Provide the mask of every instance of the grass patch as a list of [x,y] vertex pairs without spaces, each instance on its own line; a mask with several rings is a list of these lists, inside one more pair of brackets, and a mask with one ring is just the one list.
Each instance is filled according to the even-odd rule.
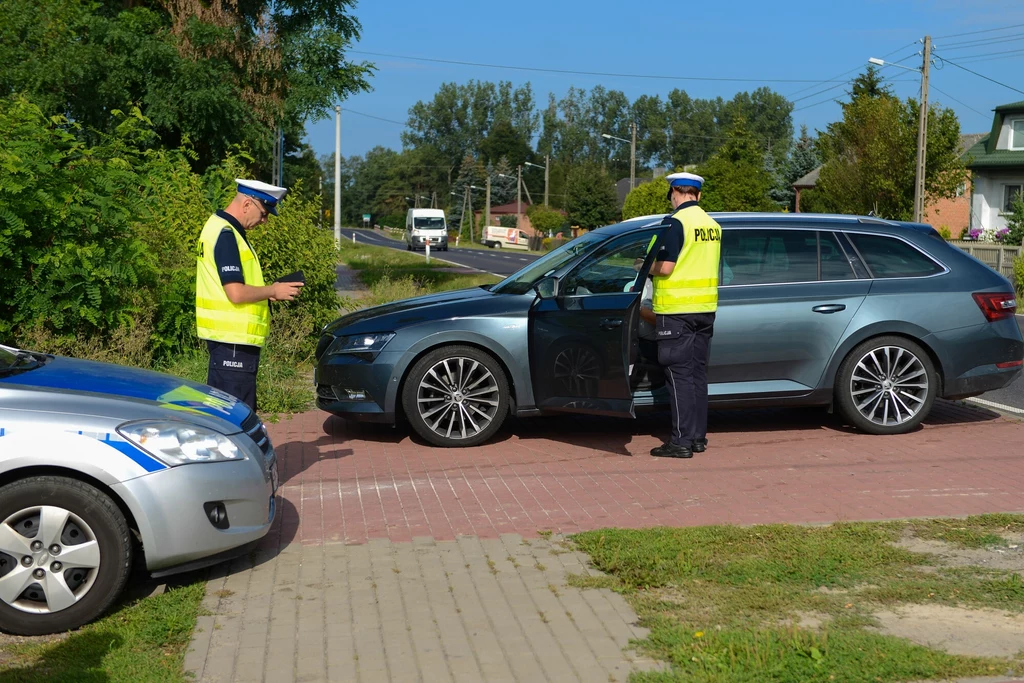
[[126,605],[98,621],[55,641],[9,646],[5,654],[10,656],[0,677],[6,683],[59,683],[176,682],[186,680],[182,672],[184,657],[205,591],[205,583],[198,582]]
[[350,268],[358,272],[360,279],[369,289],[369,296],[358,304],[378,305],[402,299],[439,292],[470,288],[485,284],[492,284],[499,281],[497,277],[487,274],[458,272],[451,264],[435,261],[427,264],[424,257],[417,254],[398,251],[388,248],[342,242],[341,260]]
[[[1004,541],[997,533],[1016,531],[1024,522],[1024,515],[989,515],[960,520],[917,520],[908,522],[844,523],[821,527],[774,525],[748,527],[722,526],[593,531],[573,536],[573,541],[607,577],[573,576],[568,579],[573,586],[610,588],[624,594],[640,615],[641,623],[653,631],[638,648],[673,665],[670,672],[636,674],[635,681],[898,681],[985,675],[1024,670],[1024,660],[950,655],[870,630],[874,610],[911,603],[934,604],[1024,612],[1024,581],[1019,573],[971,566],[944,567],[931,555],[911,552],[894,544],[905,535],[915,533],[972,547]],[[802,615],[820,615],[822,628],[797,627]]]

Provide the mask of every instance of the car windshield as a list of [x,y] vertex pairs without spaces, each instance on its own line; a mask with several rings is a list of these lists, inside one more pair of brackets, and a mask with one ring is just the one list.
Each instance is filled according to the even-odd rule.
[[534,284],[543,278],[556,272],[568,263],[581,255],[592,251],[606,240],[608,236],[598,233],[587,233],[574,239],[533,263],[527,266],[491,288],[492,292],[511,294],[524,294],[530,290]]
[[20,350],[10,347],[0,345],[0,375],[28,370],[35,368],[42,364],[36,356],[29,352]]
[[414,219],[415,228],[425,230],[443,230],[445,226],[444,218],[438,217],[429,217],[425,218],[419,217]]

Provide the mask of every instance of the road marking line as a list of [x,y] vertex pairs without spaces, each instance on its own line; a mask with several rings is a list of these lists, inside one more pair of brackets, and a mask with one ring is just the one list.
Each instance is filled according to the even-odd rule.
[[[459,263],[445,259],[439,258],[431,254],[431,259],[470,269],[482,273],[490,274],[503,280],[509,276],[504,275],[481,269],[470,265]],[[379,244],[382,246],[402,251],[406,249],[400,249],[398,245],[404,245],[404,243],[399,243],[384,237],[384,243]],[[367,242],[370,242],[367,235],[359,235],[367,238]]]
[[978,398],[968,398],[967,401],[1017,414],[1024,415],[1024,409],[1018,408],[1011,406]]
[[518,260],[523,261],[527,261],[530,259],[520,257]]

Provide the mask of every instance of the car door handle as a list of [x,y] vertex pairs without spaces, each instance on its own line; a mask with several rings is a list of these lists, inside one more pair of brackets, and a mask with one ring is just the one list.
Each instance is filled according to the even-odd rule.
[[812,307],[812,311],[817,313],[828,314],[840,312],[846,309],[846,306],[842,304],[829,304]]
[[601,320],[600,325],[601,328],[607,330],[611,330],[622,326],[623,322],[622,318],[605,318]]

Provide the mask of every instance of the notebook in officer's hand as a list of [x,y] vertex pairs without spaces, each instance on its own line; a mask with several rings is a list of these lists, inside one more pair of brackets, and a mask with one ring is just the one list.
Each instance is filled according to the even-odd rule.
[[303,270],[299,270],[292,273],[277,279],[276,282],[287,283],[292,282],[305,283]]

